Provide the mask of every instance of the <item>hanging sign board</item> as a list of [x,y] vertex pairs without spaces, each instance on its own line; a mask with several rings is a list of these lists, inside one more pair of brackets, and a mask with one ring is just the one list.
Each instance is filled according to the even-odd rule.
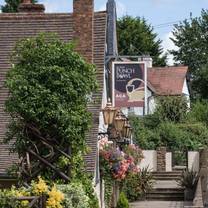
[[145,107],[146,99],[146,86],[147,88],[146,81],[146,64],[143,62],[114,62],[113,65],[112,86],[113,91],[112,94],[113,99],[113,103],[115,107]]

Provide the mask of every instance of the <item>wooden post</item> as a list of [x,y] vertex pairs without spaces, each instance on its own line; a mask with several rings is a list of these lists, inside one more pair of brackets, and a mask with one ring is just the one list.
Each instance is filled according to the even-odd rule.
[[42,198],[41,203],[42,201],[42,208],[46,208],[46,195],[43,194],[41,198]]

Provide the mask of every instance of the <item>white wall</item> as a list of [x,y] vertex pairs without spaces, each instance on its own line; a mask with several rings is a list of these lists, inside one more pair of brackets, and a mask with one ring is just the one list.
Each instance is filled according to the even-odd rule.
[[172,170],[172,152],[167,152],[166,155],[166,170],[167,172],[171,172]]
[[199,172],[199,152],[194,151],[190,151],[189,153],[188,151],[188,169],[191,170],[198,172]]
[[149,167],[147,168],[151,171],[157,171],[157,151],[153,150],[145,150],[143,151],[144,159],[143,158],[139,166],[141,169],[144,168]]
[[187,97],[188,106],[190,109],[190,95],[188,87],[187,81],[185,78],[182,91],[183,95],[185,95],[186,99]]

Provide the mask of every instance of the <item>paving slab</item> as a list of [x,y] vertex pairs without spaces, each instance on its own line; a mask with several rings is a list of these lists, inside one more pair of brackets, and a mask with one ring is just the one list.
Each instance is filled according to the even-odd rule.
[[186,202],[186,204],[182,201],[138,201],[140,202],[135,202],[130,204],[130,207],[133,208],[184,208],[184,205],[188,205]]

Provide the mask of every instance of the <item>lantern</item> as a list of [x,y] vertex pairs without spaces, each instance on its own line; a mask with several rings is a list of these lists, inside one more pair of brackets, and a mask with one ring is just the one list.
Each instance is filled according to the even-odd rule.
[[122,131],[122,136],[125,138],[130,138],[128,137],[130,133],[131,132],[129,132],[131,127],[128,121],[127,122],[126,121]]
[[123,115],[120,110],[117,112],[116,118],[115,116],[114,123],[115,127],[118,132],[122,132],[124,126],[126,121],[126,119]]
[[129,138],[129,140],[132,136],[133,129],[130,127],[128,133],[127,138]]
[[109,99],[108,102],[105,108],[103,109],[102,109],[104,121],[105,125],[109,125],[113,123],[117,110],[115,107],[113,107],[111,102],[110,101]]

